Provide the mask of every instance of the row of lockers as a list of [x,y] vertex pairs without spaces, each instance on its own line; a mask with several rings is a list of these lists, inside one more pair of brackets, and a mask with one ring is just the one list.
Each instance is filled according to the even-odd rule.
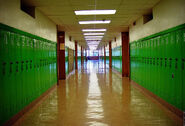
[[131,58],[132,56],[139,57],[144,57],[161,58],[173,58],[171,59],[177,58],[181,58],[183,52],[185,55],[185,50],[184,50],[180,47],[184,46],[185,43],[183,42],[184,40],[184,34],[185,30],[182,28],[183,29],[175,30],[175,31],[160,35],[152,38],[153,39],[140,40],[133,42],[130,45],[131,50],[130,54]]
[[185,31],[185,24],[178,29],[176,27],[174,30],[172,29],[168,32],[163,32],[163,34],[157,33],[159,34],[154,37],[140,40],[130,43],[130,53],[131,79],[152,92],[172,105],[180,109],[181,110],[185,110],[185,75],[184,71],[185,57],[185,37],[184,39]]
[[[1,44],[0,48],[1,60],[6,61],[15,61],[13,60],[22,61],[26,61],[30,59],[34,59],[31,61],[40,62],[40,59],[51,59],[55,58],[56,54],[56,43],[49,41],[40,40],[27,36],[17,33],[1,29],[0,32],[0,38]],[[4,55],[5,54],[7,55]]]
[[19,30],[14,29],[7,26],[7,29],[4,25],[2,28],[0,23],[0,71],[1,69],[0,75],[1,79],[0,90],[0,102],[1,100],[0,109],[0,126],[4,123],[30,103],[51,87],[57,82],[56,53],[56,43],[37,37],[28,33],[25,33]]

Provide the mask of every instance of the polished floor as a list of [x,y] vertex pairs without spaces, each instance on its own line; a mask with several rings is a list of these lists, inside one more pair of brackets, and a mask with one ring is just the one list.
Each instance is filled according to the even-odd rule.
[[66,81],[61,81],[58,87],[44,100],[40,104],[36,106],[16,122],[15,126],[175,126],[179,124],[178,121],[175,121],[175,115],[159,105],[153,102],[150,98],[145,96],[139,91],[130,85],[130,81],[126,78],[122,78],[117,74],[108,69],[108,67],[105,67],[103,62],[99,61],[87,61],[78,71],[72,73],[72,75],[68,77]]

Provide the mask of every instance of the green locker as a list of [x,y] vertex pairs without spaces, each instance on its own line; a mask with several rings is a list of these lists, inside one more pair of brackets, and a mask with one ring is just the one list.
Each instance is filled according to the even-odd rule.
[[55,44],[41,38],[21,31],[2,24],[0,24],[0,42],[1,40],[0,47],[0,65],[1,73],[0,71],[1,81],[0,96],[1,100],[0,109],[0,125],[1,125],[10,118],[21,110],[35,99],[42,93],[52,86],[56,81],[56,42]]
[[[35,89],[36,93],[32,95],[35,97],[38,95],[39,90],[38,81],[38,77],[37,66],[37,62],[38,52],[37,54],[38,48],[38,43],[36,39],[34,39],[34,63],[33,61],[34,67],[34,84],[33,88]],[[37,85],[37,89],[36,87]]]
[[183,101],[182,106],[182,110],[185,111],[185,99],[184,101],[185,97],[185,28],[183,28],[183,34],[182,38],[183,36],[182,41],[182,93],[183,91],[182,96],[182,103]]
[[151,91],[158,96],[169,103],[178,108],[181,110],[185,110],[185,95],[184,91],[185,83],[184,77],[185,78],[184,70],[185,52],[185,36],[185,26],[184,24],[170,29],[164,32],[158,33],[149,37],[145,40],[145,38],[141,40],[136,41],[132,43],[130,43],[130,57],[131,65],[130,63],[131,69],[131,79],[133,80],[145,88]]
[[[4,85],[4,81],[5,81],[3,78],[3,70],[4,72],[3,65],[3,58],[0,58],[0,71],[1,69],[0,76],[2,77],[1,82],[2,82],[0,90],[0,100],[3,101],[4,101],[3,98],[3,93],[4,87],[3,89]],[[0,31],[0,43],[1,41],[0,46],[0,57],[3,57],[4,51],[3,53],[4,48],[3,50],[4,36],[3,38],[4,34],[4,32],[1,28]],[[1,104],[0,105],[0,124],[2,124],[3,120],[3,108],[4,110],[3,106],[4,107],[3,103]]]

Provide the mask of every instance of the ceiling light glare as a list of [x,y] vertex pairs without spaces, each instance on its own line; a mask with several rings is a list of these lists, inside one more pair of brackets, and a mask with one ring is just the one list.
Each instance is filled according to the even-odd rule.
[[88,44],[88,46],[99,46],[96,44]]
[[93,35],[91,36],[96,35],[104,35],[104,33],[84,33],[84,36],[88,35],[90,36]]
[[106,15],[115,14],[116,12],[116,10],[80,10],[78,11],[74,11],[76,15]]
[[85,42],[90,43],[99,43],[100,41],[99,40],[95,41],[96,40],[89,41],[89,40]]
[[105,36],[83,36],[86,38],[103,38]]
[[107,31],[107,29],[82,29],[83,32],[103,32]]
[[102,38],[87,38],[85,39],[86,41],[91,40],[102,40]]
[[101,20],[97,21],[79,21],[79,24],[108,24],[112,21],[108,20]]

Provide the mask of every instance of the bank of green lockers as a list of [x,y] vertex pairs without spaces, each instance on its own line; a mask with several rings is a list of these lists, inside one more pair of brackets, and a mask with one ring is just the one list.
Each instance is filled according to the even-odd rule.
[[145,88],[149,90],[170,104],[180,109],[181,110],[185,110],[185,76],[184,72],[185,46],[185,26],[184,24],[171,29],[170,29],[149,37],[141,39],[141,40],[130,43],[130,49],[131,71],[131,79],[133,80]]
[[7,26],[0,23],[0,68],[1,70],[0,75],[1,79],[0,98],[1,103],[0,106],[0,126],[21,110],[27,105],[37,98],[48,89],[57,82],[56,69],[56,43],[30,34],[13,28]]

